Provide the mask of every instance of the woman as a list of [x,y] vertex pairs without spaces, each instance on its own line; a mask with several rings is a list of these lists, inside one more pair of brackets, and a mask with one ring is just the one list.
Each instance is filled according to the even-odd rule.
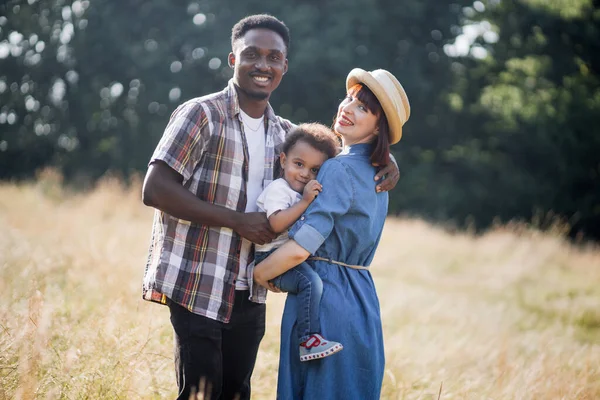
[[344,350],[324,359],[301,363],[298,356],[299,345],[296,332],[296,295],[288,294],[282,322],[280,359],[277,399],[379,399],[384,371],[384,350],[379,304],[374,284],[368,267],[372,260],[381,235],[388,208],[388,196],[387,192],[375,193],[374,164],[387,165],[389,155],[389,146],[398,142],[402,134],[402,126],[408,119],[410,112],[409,102],[403,88],[392,74],[384,70],[366,71],[354,68],[347,77],[347,96],[339,106],[334,126],[335,131],[342,136],[346,148],[340,155],[323,163],[317,178],[323,188],[321,193],[289,232],[290,240],[257,266],[254,271],[254,278],[261,285],[269,287],[268,281],[307,259],[322,278],[323,288],[320,316],[322,335],[343,344]]

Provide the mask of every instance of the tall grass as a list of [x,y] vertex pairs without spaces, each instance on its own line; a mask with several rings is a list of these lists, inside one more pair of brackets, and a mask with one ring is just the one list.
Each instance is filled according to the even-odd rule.
[[[570,245],[559,235],[526,228],[500,227],[482,236],[449,233],[418,220],[389,219],[372,268],[381,303],[386,345],[386,369],[382,397],[386,399],[437,399],[441,387],[440,399],[600,399],[600,248]],[[172,359],[172,335],[167,308],[140,300],[140,289],[153,211],[140,204],[138,184],[127,190],[115,179],[106,179],[87,194],[66,193],[56,176],[47,174],[34,184],[0,184],[0,399],[154,399],[175,397],[175,383]],[[267,329],[253,377],[253,399],[274,399],[283,294],[269,296]]]

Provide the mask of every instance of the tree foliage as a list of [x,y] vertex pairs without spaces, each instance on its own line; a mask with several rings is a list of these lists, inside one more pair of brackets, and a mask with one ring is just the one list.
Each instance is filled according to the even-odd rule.
[[232,75],[225,58],[230,50],[230,26],[247,14],[266,12],[280,17],[290,28],[292,36],[288,73],[271,99],[276,112],[296,122],[317,121],[329,124],[344,90],[344,79],[350,68],[386,68],[398,76],[408,92],[413,111],[402,141],[394,148],[403,176],[392,196],[391,213],[414,213],[438,220],[487,227],[495,218],[531,220],[536,214],[551,211],[572,221],[574,228],[600,238],[600,137],[599,133],[600,93],[599,5],[589,0],[452,1],[426,0],[353,2],[338,0],[269,1],[197,0],[176,3],[164,0],[11,0],[0,5],[0,179],[28,178],[39,168],[50,165],[59,168],[70,182],[91,182],[110,170],[126,175],[143,169],[172,111],[181,101],[221,89]]
[[[469,23],[488,23],[498,34],[496,43],[487,43],[480,37],[474,44],[487,50],[488,56],[481,60],[462,60],[450,99],[457,99],[454,115],[457,121],[449,147],[440,153],[442,169],[453,171],[439,184],[443,193],[458,193],[451,187],[460,186],[458,196],[439,196],[446,198],[447,216],[461,220],[469,218],[484,227],[498,217],[505,221],[516,217],[531,220],[540,215],[560,216],[568,220],[573,227],[573,233],[580,231],[600,238],[600,42],[600,10],[590,2],[582,1],[561,8],[553,1],[530,0],[514,2],[488,2],[485,12],[474,15]],[[553,218],[544,217],[549,224]]]

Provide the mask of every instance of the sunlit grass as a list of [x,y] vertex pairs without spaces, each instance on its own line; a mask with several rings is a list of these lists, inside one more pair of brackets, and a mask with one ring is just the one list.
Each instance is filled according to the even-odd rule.
[[[386,351],[386,371],[382,397],[388,399],[436,399],[442,384],[441,399],[600,399],[600,249],[594,246],[580,247],[568,244],[559,236],[528,229],[499,228],[482,236],[449,233],[418,220],[389,219],[372,270],[378,288],[384,324]],[[106,180],[88,194],[72,194],[62,190],[57,178],[50,173],[34,184],[0,184],[0,399],[22,398],[156,399],[175,397],[175,383],[172,359],[172,337],[167,308],[141,301],[140,291],[153,211],[140,204],[138,185],[125,190],[117,180]],[[266,330],[253,379],[253,399],[274,399],[283,295],[270,295]]]

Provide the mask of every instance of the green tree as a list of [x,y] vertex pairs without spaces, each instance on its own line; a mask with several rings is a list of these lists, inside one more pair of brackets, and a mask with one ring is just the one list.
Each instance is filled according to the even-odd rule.
[[191,1],[176,7],[170,1],[113,0],[77,1],[53,0],[13,1],[1,5],[0,49],[10,49],[9,54],[0,54],[0,89],[3,107],[0,122],[1,177],[27,176],[43,165],[56,165],[70,178],[79,175],[95,179],[109,169],[126,173],[143,168],[171,112],[180,101],[221,89],[232,74],[225,61],[230,48],[229,38],[231,26],[242,17],[250,13],[269,12],[285,20],[293,33],[289,73],[272,100],[278,113],[295,121],[314,120],[329,123],[344,92],[344,78],[352,67],[385,68],[397,74],[409,93],[415,111],[405,134],[408,142],[426,145],[434,140],[439,120],[435,109],[441,103],[437,94],[452,80],[442,45],[454,39],[461,6],[444,4],[437,1],[411,1],[401,5],[387,0],[374,1],[368,6],[338,0],[283,2],[213,0]]
[[[488,226],[494,219],[531,218],[538,212],[552,211],[574,222],[574,231],[581,230],[600,238],[600,181],[598,120],[600,116],[598,2],[584,0],[452,1],[427,0],[352,2],[337,0],[270,1],[192,0],[176,4],[166,0],[11,0],[0,5],[0,179],[29,177],[39,168],[50,164],[60,169],[70,181],[92,181],[111,169],[124,174],[144,169],[174,107],[185,100],[222,89],[233,73],[226,64],[232,25],[245,15],[267,11],[288,23],[292,36],[289,72],[271,100],[276,112],[296,122],[311,121],[330,123],[344,91],[344,79],[351,68],[384,68],[393,72],[406,88],[413,110],[400,144],[394,147],[403,177],[391,196],[391,213],[414,213],[434,219]],[[468,54],[455,51],[466,39]]]
[[[131,171],[143,169],[171,111],[183,99],[220,88],[227,79],[215,58],[221,49],[215,43],[213,32],[219,30],[213,14],[201,14],[197,3],[192,3],[187,7],[173,7],[169,1],[116,1],[112,0],[80,1],[43,0],[23,2],[14,1],[4,4],[0,46],[10,46],[11,53],[0,61],[0,85],[4,114],[13,116],[11,121],[5,120],[0,139],[3,150],[2,177],[27,176],[40,166],[51,165],[59,167],[69,179],[80,175],[94,180],[108,170],[117,170],[126,175]],[[23,163],[24,158],[32,162]]]
[[487,50],[490,54],[481,60],[467,58],[460,60],[466,68],[460,68],[455,93],[448,98],[456,104],[456,115],[460,117],[453,145],[443,152],[443,159],[453,175],[441,184],[442,190],[451,191],[450,186],[457,185],[461,196],[451,196],[447,214],[463,221],[471,215],[480,226],[486,226],[496,217],[506,220],[516,218],[531,220],[538,214],[553,213],[571,221],[573,234],[581,231],[595,237],[600,237],[600,86],[599,6],[590,1],[560,2],[537,0],[523,0],[512,2],[488,1],[484,11],[473,15],[471,22],[489,21],[490,28],[498,32],[497,43],[487,43],[480,38],[473,45]]

